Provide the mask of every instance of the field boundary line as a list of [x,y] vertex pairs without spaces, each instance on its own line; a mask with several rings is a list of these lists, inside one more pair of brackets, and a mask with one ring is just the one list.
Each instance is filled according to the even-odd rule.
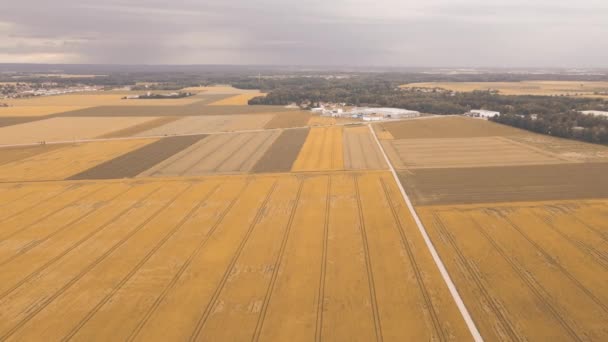
[[436,265],[446,285],[472,336],[474,341],[481,342],[484,340],[479,331],[460,295],[445,266],[442,261],[429,236],[410,199],[402,185],[394,168],[376,134],[371,125],[367,125],[372,134],[376,143],[381,151],[405,202],[411,214]]
[[325,209],[323,236],[323,243],[321,253],[321,264],[317,303],[317,308],[315,330],[315,341],[322,341],[323,314],[324,310],[325,294],[325,283],[327,263],[327,257],[329,229],[329,225],[331,202],[331,195],[332,175],[328,175]]

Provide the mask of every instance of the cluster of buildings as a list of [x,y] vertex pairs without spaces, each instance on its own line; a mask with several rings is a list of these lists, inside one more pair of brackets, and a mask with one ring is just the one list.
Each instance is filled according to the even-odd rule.
[[414,118],[420,116],[419,112],[410,110],[395,108],[350,107],[346,107],[342,105],[335,105],[325,106],[324,105],[312,109],[311,111],[322,116],[334,117],[357,118],[367,121],[378,121],[394,119]]
[[478,110],[471,110],[467,113],[465,113],[465,116],[473,117],[478,118],[487,119],[495,117],[500,116],[500,112],[487,110],[480,109]]
[[607,117],[608,119],[608,112],[606,111],[602,111],[591,110],[587,111],[581,111],[582,114],[595,116],[602,117]]

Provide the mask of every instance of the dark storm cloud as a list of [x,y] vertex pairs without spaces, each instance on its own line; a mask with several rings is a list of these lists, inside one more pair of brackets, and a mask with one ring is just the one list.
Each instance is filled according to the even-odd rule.
[[608,5],[605,1],[589,0],[572,1],[554,0],[523,1],[515,0],[434,0],[420,1],[388,0],[336,0],[332,1],[304,0],[295,1],[279,0],[170,1],[140,0],[123,1],[57,0],[51,2],[39,0],[4,1],[0,15],[0,62],[162,63],[167,64],[296,64],[442,66],[607,66],[608,48],[605,38],[608,34]]

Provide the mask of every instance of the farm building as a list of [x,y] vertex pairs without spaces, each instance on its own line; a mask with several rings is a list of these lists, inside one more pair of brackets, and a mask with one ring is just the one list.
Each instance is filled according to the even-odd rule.
[[589,111],[584,111],[580,112],[586,115],[591,115],[595,116],[608,117],[608,112],[606,111],[597,111],[591,110]]
[[500,116],[500,112],[485,110],[480,110],[473,110],[469,111],[466,115],[473,117],[482,118],[491,118],[496,116]]
[[392,119],[411,118],[420,116],[420,112],[403,109],[395,108],[356,108],[351,111],[347,114],[356,115],[361,117],[380,116],[386,119]]

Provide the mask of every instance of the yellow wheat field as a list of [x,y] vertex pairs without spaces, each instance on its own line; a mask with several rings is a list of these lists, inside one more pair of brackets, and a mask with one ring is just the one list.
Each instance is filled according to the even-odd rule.
[[114,132],[123,130],[127,128],[145,123],[155,119],[154,117],[59,117],[10,126],[0,127],[0,145],[21,144],[28,144],[42,142],[68,141],[72,140],[96,138]]
[[520,202],[509,203],[418,207],[418,211],[483,336],[488,340],[607,340],[608,332],[605,328],[608,324],[608,259],[605,252],[608,241],[608,200],[583,200],[579,201]]
[[215,94],[238,94],[255,93],[259,93],[259,90],[254,90],[240,89],[225,85],[217,85],[213,86],[191,87],[182,89],[182,91],[197,92],[210,95]]
[[154,141],[150,139],[141,139],[139,140],[124,140],[110,141],[76,144],[68,144],[52,151],[0,165],[0,181],[10,182],[23,181],[61,180],[90,168],[101,163],[136,149]]
[[326,117],[315,115],[314,115],[309,119],[308,124],[308,126],[322,126],[335,125],[336,123],[336,119],[332,117]]
[[247,93],[245,94],[241,94],[229,97],[228,98],[211,103],[210,106],[247,106],[250,99],[261,96],[265,96],[265,93]]
[[520,82],[442,82],[414,83],[400,86],[406,88],[418,87],[419,88],[440,88],[462,92],[470,92],[476,90],[497,90],[500,94],[507,95],[565,95],[572,96],[603,97],[600,95],[595,95],[594,92],[604,92],[608,91],[608,82],[569,81],[524,81]]
[[[263,341],[374,340],[381,336],[388,341],[467,340],[471,338],[412,220],[389,172],[368,173],[297,175],[219,176],[182,180],[122,180],[99,182],[41,182],[22,185],[0,184],[0,205],[9,209],[0,211],[0,313],[0,339],[5,340],[199,340],[214,341],[255,339]],[[28,196],[39,194],[34,202]]]
[[87,108],[87,106],[16,106],[12,107],[0,107],[0,117],[7,116],[7,117],[30,116],[40,116],[60,113]]
[[310,132],[297,158],[292,167],[292,171],[317,171],[340,170],[344,170],[343,143],[343,127],[320,127],[318,128],[311,128]]

